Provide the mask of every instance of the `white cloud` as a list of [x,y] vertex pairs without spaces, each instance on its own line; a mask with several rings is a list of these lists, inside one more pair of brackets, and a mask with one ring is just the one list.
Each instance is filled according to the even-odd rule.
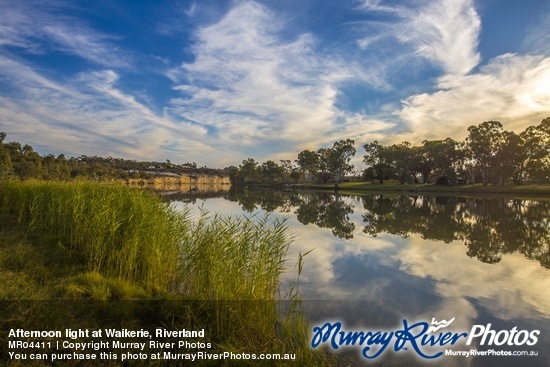
[[524,41],[524,46],[528,51],[539,53],[543,53],[548,56],[550,52],[550,32],[547,31],[550,29],[550,11],[545,14],[541,14],[540,21],[535,22],[528,30],[527,36]]
[[352,62],[345,62],[337,57],[320,53],[316,49],[316,40],[309,34],[302,34],[292,39],[285,39],[279,35],[285,22],[265,7],[254,2],[242,2],[230,10],[219,22],[200,29],[196,34],[197,41],[193,49],[195,60],[171,71],[168,75],[179,84],[176,88],[188,98],[174,99],[172,112],[191,120],[205,124],[216,129],[219,141],[239,151],[243,145],[253,146],[268,141],[278,141],[293,142],[298,145],[315,143],[320,144],[334,136],[341,139],[344,129],[356,134],[376,127],[365,127],[365,119],[343,113],[335,105],[338,96],[340,83],[353,79],[376,85],[384,85],[379,75],[367,71]]
[[[185,122],[173,121],[169,117],[159,116],[131,96],[116,87],[118,76],[113,70],[107,70],[85,73],[61,85],[39,74],[27,66],[6,57],[0,57],[0,77],[6,81],[8,86],[16,91],[11,97],[1,97],[0,102],[0,129],[8,134],[8,140],[18,140],[38,148],[47,147],[48,151],[55,150],[70,155],[110,155],[136,159],[171,159],[176,162],[182,159],[182,154],[187,160],[201,162],[208,155],[216,156],[215,145],[202,139],[206,132],[202,127]],[[215,166],[216,161],[210,161],[210,165]]]
[[369,33],[357,42],[361,48],[371,47],[375,44],[389,38],[395,38],[402,44],[409,45],[412,49],[402,48],[398,53],[416,56],[422,57],[439,66],[445,74],[464,75],[471,71],[480,61],[480,56],[477,50],[478,39],[481,28],[481,21],[474,7],[472,0],[448,0],[426,1],[415,7],[394,6],[382,5],[380,1],[365,0],[360,8],[364,11],[388,13],[396,18],[389,24],[375,24],[375,28],[369,28]]
[[475,125],[488,120],[497,120],[502,122],[508,130],[520,132],[530,125],[537,124],[550,114],[550,59],[542,56],[525,56],[506,54],[494,59],[477,73],[460,77],[441,78],[437,92],[413,95],[404,101],[403,108],[396,113],[410,126],[414,142],[425,139],[453,137],[462,138],[467,134],[466,126]]
[[62,6],[62,2],[22,2],[15,4],[3,1],[0,5],[0,12],[3,16],[3,20],[0,26],[0,46],[15,46],[23,48],[28,52],[39,53],[44,53],[52,49],[77,56],[96,64],[112,67],[128,67],[131,63],[131,55],[117,47],[113,42],[113,38],[89,28],[86,24],[70,17],[55,15],[55,9]]
[[109,41],[109,37],[98,33],[81,24],[53,24],[51,25],[45,25],[38,30],[44,36],[54,43],[54,47],[64,52],[78,56],[84,59],[103,66],[112,67],[124,67],[130,65],[130,57]]
[[[487,308],[496,316],[504,320],[509,320],[519,318],[547,318],[550,314],[550,299],[539,290],[546,289],[550,286],[550,279],[544,275],[546,271],[543,267],[534,265],[532,260],[526,258],[521,254],[507,254],[497,266],[489,264],[482,264],[476,259],[464,259],[465,247],[460,243],[456,243],[442,251],[441,244],[425,242],[417,236],[411,236],[409,244],[396,255],[402,263],[402,270],[419,277],[437,280],[437,293],[443,297],[454,300],[459,299],[474,299],[481,305]],[[463,316],[459,310],[455,310],[454,316],[467,318],[471,315],[467,310]],[[476,282],[471,281],[476,278]]]

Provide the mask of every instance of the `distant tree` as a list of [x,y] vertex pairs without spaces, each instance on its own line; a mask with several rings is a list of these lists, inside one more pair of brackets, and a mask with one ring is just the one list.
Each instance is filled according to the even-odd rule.
[[280,166],[283,168],[284,172],[284,177],[283,182],[289,182],[296,183],[298,182],[300,177],[300,173],[298,167],[294,166],[291,160],[280,160]]
[[371,143],[368,143],[363,146],[366,152],[363,161],[369,168],[367,168],[368,172],[369,173],[365,172],[366,175],[374,179],[378,179],[381,184],[386,179],[391,175],[392,169],[391,165],[388,163],[386,154],[385,153],[386,148],[379,144],[377,140]]
[[299,153],[296,162],[306,181],[309,182],[313,181],[314,177],[319,173],[319,163],[320,158],[318,153],[313,151],[308,150],[304,150]]
[[268,160],[260,166],[260,174],[262,183],[271,184],[276,184],[284,182],[286,178],[285,171],[284,167],[280,166],[272,160]]
[[318,157],[319,155],[318,176],[322,183],[327,183],[331,178],[331,173],[329,165],[330,157],[331,151],[330,153],[330,148],[320,148],[317,152]]
[[328,159],[328,168],[335,183],[335,189],[337,189],[339,185],[347,174],[353,171],[354,166],[350,164],[351,158],[355,155],[356,151],[354,147],[354,140],[346,139],[335,142],[329,150]]
[[456,181],[457,177],[458,163],[460,159],[460,153],[458,149],[458,143],[452,139],[448,138],[444,140],[424,140],[422,148],[424,161],[429,167],[430,173],[435,174],[439,178],[452,183]]
[[399,180],[401,184],[404,184],[407,178],[412,176],[414,165],[414,152],[412,147],[410,143],[405,141],[405,142],[399,144],[395,144],[391,146],[385,148],[383,153],[387,162],[391,165]]
[[488,184],[491,174],[495,167],[495,161],[498,151],[502,148],[503,132],[503,127],[501,123],[497,121],[487,121],[475,126],[471,126],[468,128],[469,134],[466,140],[466,145],[471,156],[479,170],[482,180],[484,186]]
[[517,162],[517,170],[523,174],[518,176],[522,178],[526,175],[532,178],[538,179],[549,180],[550,170],[550,117],[542,120],[539,125],[529,127],[523,132],[519,134],[522,141],[521,154]]
[[259,182],[259,177],[260,173],[258,168],[258,164],[253,158],[248,158],[247,160],[243,160],[241,165],[239,167],[239,172],[237,176],[237,183],[242,184],[251,184]]
[[12,161],[10,152],[8,148],[4,146],[4,141],[6,137],[6,133],[0,131],[0,180],[13,176],[14,172],[14,167]]

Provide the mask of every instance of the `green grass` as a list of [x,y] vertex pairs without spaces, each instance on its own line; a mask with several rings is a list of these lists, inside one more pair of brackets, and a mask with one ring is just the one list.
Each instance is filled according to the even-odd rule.
[[[8,181],[0,184],[0,278],[0,301],[23,301],[21,308],[13,307],[4,316],[4,327],[41,328],[61,329],[82,323],[88,327],[108,327],[117,320],[124,320],[122,328],[132,324],[136,330],[151,322],[173,329],[205,329],[217,351],[297,353],[299,360],[288,365],[328,365],[326,357],[309,349],[307,326],[299,309],[299,299],[295,291],[289,298],[290,307],[281,310],[277,297],[280,275],[286,269],[285,256],[292,239],[284,223],[270,218],[225,217],[206,213],[193,221],[186,211],[179,212],[150,192],[121,185],[104,185],[86,182],[69,183]],[[24,303],[28,300],[52,300],[77,301],[74,309],[52,308],[45,302]],[[134,300],[123,310],[116,310],[128,300]],[[236,361],[225,365],[256,365]],[[271,362],[274,366],[287,365],[282,362]],[[3,335],[0,343],[8,344]]]

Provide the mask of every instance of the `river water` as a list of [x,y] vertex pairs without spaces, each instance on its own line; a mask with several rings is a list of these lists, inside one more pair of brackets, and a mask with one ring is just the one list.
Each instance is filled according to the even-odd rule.
[[[454,320],[448,327],[433,331],[434,335],[480,334],[467,345],[467,337],[463,336],[455,343],[441,341],[434,346],[422,345],[420,337],[416,339],[418,350],[414,349],[412,340],[399,346],[395,333],[384,351],[381,339],[369,339],[373,344],[365,351],[366,344],[338,348],[342,357],[350,356],[354,364],[374,366],[550,366],[550,200],[534,200],[499,197],[485,198],[374,194],[352,195],[312,192],[292,192],[257,190],[242,190],[203,195],[179,194],[171,197],[177,207],[189,206],[195,214],[200,209],[227,215],[269,215],[275,218],[284,218],[294,237],[288,256],[288,270],[283,276],[281,290],[282,296],[297,280],[296,264],[300,255],[307,253],[299,280],[299,290],[305,314],[313,327],[341,322],[343,330],[388,333],[403,330],[418,322],[418,327],[409,329],[409,335],[419,334],[424,325],[437,326],[433,322]],[[443,355],[430,361],[419,355],[433,356],[446,350],[461,351],[477,351],[479,355],[459,356]],[[506,356],[497,354],[536,352],[537,356]],[[379,351],[379,357],[367,359],[362,353],[371,357]]]

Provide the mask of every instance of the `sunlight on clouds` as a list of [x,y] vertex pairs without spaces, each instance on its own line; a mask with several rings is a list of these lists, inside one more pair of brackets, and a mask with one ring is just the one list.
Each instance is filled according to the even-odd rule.
[[[412,235],[410,244],[396,255],[403,264],[403,270],[413,275],[424,278],[428,277],[438,280],[437,292],[447,298],[473,298],[502,319],[549,317],[550,313],[550,300],[542,290],[550,289],[550,278],[543,276],[548,271],[542,267],[531,266],[531,261],[521,254],[509,254],[502,259],[498,266],[487,264],[480,265],[478,259],[464,259],[465,248],[460,242],[446,247],[445,251],[438,251],[441,244],[436,243],[430,244]],[[479,284],[492,285],[481,288]],[[473,263],[478,266],[469,266],[467,262]],[[478,282],[472,282],[471,279],[478,279]],[[538,279],[537,283],[533,283],[533,279]],[[509,284],[520,285],[511,287]],[[444,260],[439,256],[445,256]]]
[[173,158],[174,152],[165,151],[162,146],[178,146],[180,152],[185,152],[187,159],[199,161],[203,154],[214,154],[212,147],[198,139],[205,134],[204,128],[186,123],[172,121],[165,117],[159,117],[146,107],[116,88],[117,74],[111,70],[107,70],[80,74],[77,78],[62,86],[16,61],[1,56],[0,61],[0,76],[23,97],[15,99],[5,98],[0,99],[0,121],[10,140],[19,140],[37,147],[56,147],[56,150],[69,155],[95,155],[100,151],[104,155],[120,156],[138,159],[160,159]]
[[[336,134],[340,139],[342,128],[337,121],[340,112],[334,105],[339,92],[337,83],[358,77],[351,62],[348,66],[336,58],[315,53],[315,41],[310,34],[302,34],[291,40],[282,41],[277,34],[283,25],[282,21],[263,6],[253,2],[243,2],[234,7],[217,23],[201,29],[197,32],[198,41],[194,47],[195,61],[170,71],[168,75],[180,84],[175,88],[187,95],[189,99],[173,99],[174,112],[188,119],[214,126],[221,140],[228,143],[232,141],[241,145],[244,131],[244,143],[258,143],[261,139],[274,140],[320,142]],[[358,119],[349,119],[348,124],[363,122]]]
[[461,77],[445,77],[440,80],[439,90],[431,94],[426,93],[414,95],[403,101],[404,105],[398,115],[409,125],[415,140],[452,137],[453,138],[464,138],[467,133],[466,126],[475,125],[487,120],[499,120],[504,124],[506,129],[512,130],[518,133],[524,130],[527,126],[539,123],[543,118],[547,117],[550,110],[550,59],[539,56],[521,56],[509,54],[494,59],[477,73]]
[[472,0],[444,0],[436,2],[431,2],[430,5],[414,14],[404,32],[397,35],[400,40],[414,44],[418,54],[441,65],[444,71],[449,74],[464,75],[474,68],[480,61],[480,56],[477,50],[478,39],[481,26],[481,21],[474,8]]

